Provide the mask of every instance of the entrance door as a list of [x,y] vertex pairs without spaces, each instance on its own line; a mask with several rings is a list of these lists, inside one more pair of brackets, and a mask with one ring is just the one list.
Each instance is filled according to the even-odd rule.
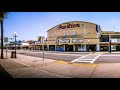
[[73,51],[73,45],[65,45],[65,51]]
[[86,45],[87,51],[96,51],[96,45]]

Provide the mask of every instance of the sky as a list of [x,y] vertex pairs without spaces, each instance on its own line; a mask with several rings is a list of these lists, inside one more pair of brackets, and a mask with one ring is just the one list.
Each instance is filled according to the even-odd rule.
[[120,33],[120,12],[9,12],[7,17],[4,21],[4,37],[14,38],[12,36],[14,32],[17,32],[18,34],[17,40],[37,40],[38,35],[39,36],[43,36],[47,37],[47,31],[51,28],[57,25],[65,22],[74,21],[85,21],[95,23],[101,26],[101,29],[104,31],[119,31]]

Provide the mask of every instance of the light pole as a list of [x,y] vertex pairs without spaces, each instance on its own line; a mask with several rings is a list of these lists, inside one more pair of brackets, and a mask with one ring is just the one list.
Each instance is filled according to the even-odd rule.
[[42,37],[42,42],[43,54],[43,62],[44,60],[44,43],[45,39],[44,41],[45,37],[43,35]]
[[111,39],[109,43],[110,48],[109,53],[111,53]]
[[18,35],[15,31],[13,34],[13,37],[15,37],[15,59],[16,57],[16,37],[18,37]]
[[5,16],[6,18],[7,12],[0,12],[0,17],[1,29],[1,59],[5,58],[3,56],[3,37],[4,33],[2,32],[4,32],[3,27],[3,23]]

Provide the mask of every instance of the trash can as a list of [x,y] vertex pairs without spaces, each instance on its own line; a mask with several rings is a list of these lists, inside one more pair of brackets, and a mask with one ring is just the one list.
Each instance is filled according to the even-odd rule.
[[11,58],[16,58],[15,55],[15,51],[12,51],[11,54]]

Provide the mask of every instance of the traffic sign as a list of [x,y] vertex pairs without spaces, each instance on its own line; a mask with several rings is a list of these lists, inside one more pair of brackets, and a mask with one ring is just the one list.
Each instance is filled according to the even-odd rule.
[[4,40],[4,42],[8,42],[8,37],[5,37]]

